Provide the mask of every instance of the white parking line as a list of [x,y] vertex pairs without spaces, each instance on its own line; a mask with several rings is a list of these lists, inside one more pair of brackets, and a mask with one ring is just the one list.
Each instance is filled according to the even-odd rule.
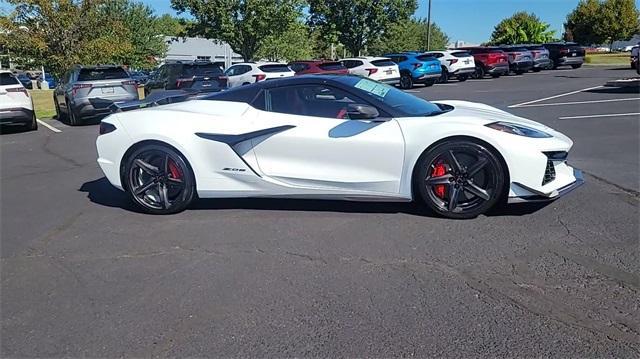
[[403,90],[404,92],[415,93],[419,93],[422,91],[416,90]]
[[575,119],[594,118],[613,117],[634,116],[639,116],[638,118],[640,119],[640,113],[623,113],[619,114],[605,114],[593,115],[575,116],[559,117],[560,120]]
[[552,106],[575,105],[580,104],[603,103],[610,102],[633,101],[640,101],[640,98],[625,98],[621,99],[615,99],[597,100],[583,101],[569,102],[559,103],[541,104],[521,105],[516,107],[522,108],[529,107],[539,107]]
[[544,101],[561,97],[567,96],[585,91],[586,91],[603,87],[602,84],[601,86],[597,86],[583,89],[570,92],[552,96],[536,100],[534,100],[518,104],[513,104],[515,105],[508,106],[508,108],[514,108],[523,106]]
[[42,125],[46,127],[52,131],[56,133],[58,133],[62,132],[62,131],[54,127],[39,119],[37,119],[37,122]]

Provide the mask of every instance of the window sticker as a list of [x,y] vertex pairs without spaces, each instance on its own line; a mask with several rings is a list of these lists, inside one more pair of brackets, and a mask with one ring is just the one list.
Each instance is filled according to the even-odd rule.
[[381,84],[371,80],[364,78],[355,83],[355,87],[357,88],[370,93],[377,96],[384,98],[390,89],[387,85]]

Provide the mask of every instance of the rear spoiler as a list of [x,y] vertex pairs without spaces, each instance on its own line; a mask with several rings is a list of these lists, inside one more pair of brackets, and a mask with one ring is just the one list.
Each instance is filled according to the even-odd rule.
[[120,102],[116,102],[109,106],[109,109],[112,113],[129,111],[143,108],[152,107],[174,103],[182,102],[203,97],[212,93],[210,92],[190,91],[187,89],[183,90],[169,90],[156,92],[151,94],[143,100],[137,100]]

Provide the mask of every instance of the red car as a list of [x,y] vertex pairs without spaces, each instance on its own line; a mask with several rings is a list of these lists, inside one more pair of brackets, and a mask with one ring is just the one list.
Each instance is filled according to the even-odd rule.
[[288,65],[295,73],[295,75],[312,74],[322,73],[341,74],[348,74],[348,69],[341,63],[336,61],[318,60],[304,60],[300,61],[294,61],[289,63]]
[[508,56],[505,52],[498,48],[492,47],[464,47],[457,49],[467,50],[474,58],[476,69],[475,78],[479,79],[484,78],[485,75],[488,74],[495,78],[509,74],[509,65]]

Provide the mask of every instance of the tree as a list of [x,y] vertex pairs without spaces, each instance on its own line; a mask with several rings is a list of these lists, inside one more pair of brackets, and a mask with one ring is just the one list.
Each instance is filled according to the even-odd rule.
[[640,31],[639,18],[640,14],[633,0],[581,0],[577,7],[567,16],[567,20],[565,24],[565,38],[570,34],[574,41],[584,45],[596,45],[607,43],[611,46],[614,41],[625,40],[629,40],[632,36]]
[[287,30],[301,15],[301,0],[171,0],[172,7],[180,13],[187,12],[196,20],[188,26],[187,31],[190,35],[196,35],[227,42],[235,52],[241,54],[246,61],[253,60],[265,39],[272,35],[276,35]]
[[168,36],[177,37],[185,35],[188,24],[186,20],[179,18],[174,17],[168,14],[165,14],[157,18],[157,23],[156,25],[160,35]]
[[552,40],[555,35],[555,31],[549,30],[550,25],[541,21],[534,13],[517,12],[509,18],[504,19],[496,25],[490,39],[490,44],[508,44],[537,43],[544,43]]
[[564,25],[565,29],[564,40],[571,40],[584,45],[601,44],[606,40],[602,37],[601,22],[601,4],[600,0],[581,0],[573,11],[567,15],[567,20]]
[[75,64],[90,65],[104,63],[113,63],[144,67],[153,66],[155,56],[162,56],[166,49],[163,39],[157,37],[151,25],[155,18],[148,7],[125,0],[6,0],[16,7],[8,17],[0,20],[0,42],[11,55],[13,61],[22,66],[31,68],[43,66],[58,77]]
[[261,47],[257,52],[257,57],[264,58],[274,61],[289,61],[301,59],[305,59],[313,57],[313,44],[309,29],[307,25],[299,21],[295,21],[290,27],[283,32],[278,34],[271,35],[264,39]]
[[338,41],[343,44],[350,53],[356,56],[368,45],[376,41],[392,24],[407,20],[415,12],[417,5],[416,0],[336,0],[332,1],[320,0],[308,0],[310,17],[308,22],[314,27],[319,27],[327,36],[335,35]]
[[[382,38],[376,40],[367,48],[368,53],[375,54],[413,50],[423,51],[427,49],[427,32],[428,28],[426,19],[409,19],[411,20],[393,24],[387,31]],[[436,50],[446,49],[450,39],[436,24],[431,23],[431,31],[430,50]]]
[[614,41],[626,41],[631,39],[634,35],[640,31],[639,18],[640,14],[637,9],[634,0],[605,0],[601,7],[601,25],[598,29],[602,38],[609,44],[610,51]]

